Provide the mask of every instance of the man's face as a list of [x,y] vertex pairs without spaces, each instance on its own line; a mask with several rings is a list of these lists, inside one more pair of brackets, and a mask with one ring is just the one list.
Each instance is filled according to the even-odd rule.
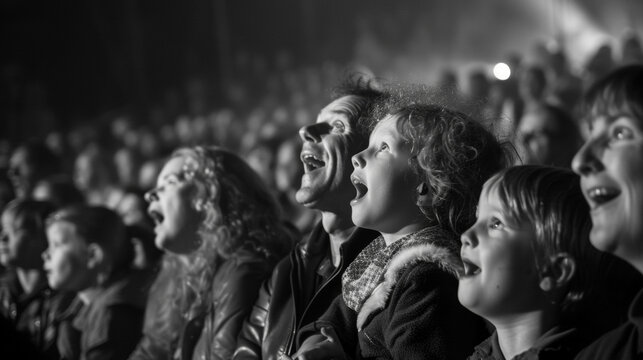
[[364,100],[357,96],[344,96],[330,103],[319,113],[316,123],[301,128],[300,133],[303,143],[300,158],[304,166],[304,174],[301,181],[301,185],[296,195],[297,201],[307,207],[323,211],[338,212],[343,208],[350,212],[349,202],[355,195],[355,190],[350,181],[350,176],[353,169],[350,158],[365,147],[367,140],[357,131],[355,116],[350,115],[357,113],[359,104]]

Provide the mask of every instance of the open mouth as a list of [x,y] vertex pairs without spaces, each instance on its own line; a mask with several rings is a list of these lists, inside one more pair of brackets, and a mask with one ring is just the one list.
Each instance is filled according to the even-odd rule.
[[317,156],[310,153],[305,153],[301,155],[301,160],[304,166],[304,168],[305,172],[309,172],[325,166],[325,162]]
[[155,224],[156,225],[158,225],[162,223],[164,219],[164,217],[162,213],[156,210],[149,210],[148,213],[150,217],[151,217]]
[[351,176],[351,180],[356,190],[356,196],[353,200],[358,200],[365,196],[365,195],[368,191],[368,187],[358,178],[354,176]]
[[616,198],[620,193],[618,189],[607,187],[595,187],[588,190],[587,193],[588,198],[597,206],[599,206]]
[[465,277],[474,276],[480,273],[481,269],[476,265],[466,259],[462,259],[464,270],[461,276],[461,277]]

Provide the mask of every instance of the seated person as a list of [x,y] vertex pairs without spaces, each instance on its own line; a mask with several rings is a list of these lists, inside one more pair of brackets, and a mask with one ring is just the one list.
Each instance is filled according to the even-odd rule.
[[597,299],[602,296],[605,277],[600,276],[608,267],[606,256],[591,247],[588,236],[591,225],[587,206],[584,202],[578,179],[571,170],[543,166],[525,165],[504,170],[486,182],[479,200],[477,222],[462,235],[461,255],[464,265],[464,271],[460,278],[458,293],[459,300],[465,307],[489,321],[496,329],[493,335],[478,346],[468,359],[539,359],[571,359],[588,341],[589,331],[595,330],[600,318],[590,311],[590,305],[597,311]]
[[[2,235],[0,239],[0,263],[7,268],[0,279],[0,317],[6,330],[17,340],[26,344],[39,357],[46,359],[58,359],[56,347],[57,328],[55,317],[73,300],[73,294],[56,293],[47,286],[47,279],[42,267],[43,263],[40,255],[47,246],[44,221],[50,213],[55,209],[52,203],[30,200],[14,200],[8,204],[2,214]],[[3,347],[0,358],[10,355],[3,350],[13,350]],[[2,341],[8,341],[4,335]],[[15,351],[23,351],[15,347]]]
[[[76,206],[63,209],[50,216],[47,225],[48,248],[43,254],[49,285],[55,289],[77,292],[82,307],[73,317],[68,331],[60,335],[66,337],[58,343],[62,357],[74,359],[125,359],[135,347],[141,336],[145,302],[147,293],[145,277],[130,272],[133,255],[132,245],[127,237],[125,225],[117,213],[106,208],[94,206]],[[61,348],[61,343],[68,344],[68,348]]]

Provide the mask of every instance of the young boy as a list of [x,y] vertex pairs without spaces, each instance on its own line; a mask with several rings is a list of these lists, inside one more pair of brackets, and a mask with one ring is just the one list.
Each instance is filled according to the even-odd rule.
[[64,343],[70,347],[60,350],[63,355],[75,358],[92,359],[125,359],[134,348],[140,339],[146,296],[145,280],[137,275],[132,275],[129,271],[133,256],[133,250],[126,234],[126,228],[118,214],[106,208],[91,206],[75,206],[58,211],[48,219],[47,232],[49,247],[43,254],[44,266],[50,287],[76,292],[83,306],[73,318],[71,326],[59,344]]
[[296,356],[302,359],[317,358],[339,358],[354,356],[361,358],[420,359],[461,359],[468,354],[483,333],[482,321],[457,304],[457,274],[462,266],[458,256],[457,235],[472,223],[476,199],[485,179],[504,165],[504,152],[494,137],[475,121],[465,115],[440,106],[413,104],[391,111],[377,123],[370,137],[368,147],[353,157],[353,182],[358,194],[351,202],[353,222],[358,226],[379,231],[381,235],[367,246],[348,267],[342,278],[342,293],[320,319],[300,332],[300,340],[305,340]]
[[459,281],[458,298],[465,307],[489,321],[496,329],[493,335],[478,346],[468,359],[571,359],[579,350],[585,341],[587,333],[580,334],[580,330],[590,330],[600,322],[599,318],[588,312],[590,304],[595,305],[603,279],[598,272],[606,272],[608,261],[588,243],[588,235],[591,224],[587,207],[583,200],[577,176],[567,169],[531,165],[513,167],[500,172],[485,183],[478,206],[478,220],[461,237],[461,253],[464,269]]
[[55,209],[52,203],[30,200],[14,200],[7,205],[2,213],[2,234],[0,238],[0,263],[7,268],[0,278],[0,315],[7,332],[15,336],[15,341],[26,343],[21,347],[16,345],[6,337],[2,338],[15,346],[1,347],[0,358],[13,358],[11,352],[15,350],[17,359],[29,356],[16,353],[25,350],[33,351],[36,357],[46,359],[59,359],[56,347],[57,325],[55,320],[61,308],[66,307],[74,296],[70,294],[56,293],[47,286],[46,276],[42,269],[42,260],[39,255],[47,246],[45,231],[45,219]]

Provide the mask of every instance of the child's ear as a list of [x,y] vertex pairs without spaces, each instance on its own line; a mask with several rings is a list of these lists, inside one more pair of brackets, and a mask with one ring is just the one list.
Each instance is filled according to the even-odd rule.
[[425,183],[427,182],[423,182],[418,185],[416,189],[417,197],[417,204],[420,205],[426,206],[430,203],[431,197],[428,184]]
[[95,269],[99,267],[104,261],[104,257],[105,255],[103,249],[95,243],[90,243],[87,247],[88,252],[87,265],[89,269]]
[[550,291],[563,288],[569,283],[574,276],[576,271],[576,264],[574,258],[566,253],[558,253],[550,258],[547,266],[541,275],[540,288],[544,291]]

